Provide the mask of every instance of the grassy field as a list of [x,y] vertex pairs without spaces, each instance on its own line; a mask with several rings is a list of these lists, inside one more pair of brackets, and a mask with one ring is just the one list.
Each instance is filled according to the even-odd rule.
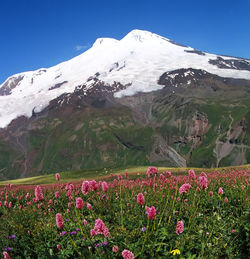
[[[136,167],[61,173],[61,180],[54,184],[47,184],[55,181],[55,175],[51,175],[13,181],[14,186],[9,185],[0,186],[0,251],[7,258],[23,259],[44,258],[52,259],[77,258],[109,259],[120,258],[128,259],[169,258],[205,259],[234,258],[244,259],[250,257],[249,232],[250,228],[249,217],[249,187],[250,165],[245,166],[208,169],[197,168],[188,172],[186,168],[172,168]],[[95,176],[96,180],[81,180]],[[124,176],[114,174],[128,172]],[[74,180],[65,184],[60,181]],[[171,175],[166,170],[173,171]],[[43,185],[37,183],[48,183]]]
[[[113,168],[91,169],[87,170],[75,171],[59,172],[61,176],[61,182],[70,182],[68,181],[76,182],[80,181],[84,179],[96,179],[101,178],[99,179],[105,178],[111,174],[109,173],[115,174],[113,175],[126,173],[133,174],[144,174],[147,170],[148,166],[133,166],[135,167],[119,168]],[[33,177],[4,181],[0,181],[0,186],[5,185],[9,183],[14,184],[26,185],[41,184],[51,184],[56,183],[55,174],[47,174],[49,175],[44,175]],[[169,171],[173,173],[177,173],[181,174],[186,172],[190,169],[194,169],[198,173],[204,171],[204,172],[215,171],[224,171],[228,169],[250,169],[250,164],[246,165],[229,167],[213,168],[180,168],[158,167],[159,172]]]

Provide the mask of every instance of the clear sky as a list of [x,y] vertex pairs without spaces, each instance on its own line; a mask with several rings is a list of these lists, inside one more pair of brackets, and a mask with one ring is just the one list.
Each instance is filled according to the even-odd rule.
[[250,0],[0,0],[0,84],[9,76],[16,73],[52,66],[78,55],[91,46],[97,37],[108,37],[120,39],[133,29],[147,30],[181,43],[208,52],[250,58]]

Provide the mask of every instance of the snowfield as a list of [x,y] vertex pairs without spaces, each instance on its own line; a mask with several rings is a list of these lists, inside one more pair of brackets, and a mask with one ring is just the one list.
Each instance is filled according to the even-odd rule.
[[[224,77],[250,79],[250,71],[233,69],[223,69],[209,63],[210,59],[216,60],[220,56],[216,55],[203,52],[203,55],[186,51],[196,51],[192,48],[179,45],[172,42],[168,39],[147,31],[133,30],[120,40],[108,38],[98,38],[92,47],[80,55],[72,59],[49,68],[42,68],[38,70],[26,72],[14,75],[9,78],[1,85],[0,88],[10,90],[8,95],[4,95],[0,96],[0,128],[4,128],[14,119],[22,115],[30,117],[33,110],[39,112],[47,106],[49,102],[64,93],[72,93],[78,85],[87,84],[90,88],[92,83],[88,79],[96,75],[100,80],[112,85],[115,81],[125,85],[131,84],[128,88],[115,93],[115,97],[119,97],[136,94],[138,92],[148,92],[160,89],[164,87],[157,84],[159,77],[165,72],[182,68],[187,68],[202,69],[214,74]],[[236,58],[221,56],[224,60],[230,59],[240,60]],[[23,78],[15,85],[17,78]],[[88,88],[85,89],[87,94]]]

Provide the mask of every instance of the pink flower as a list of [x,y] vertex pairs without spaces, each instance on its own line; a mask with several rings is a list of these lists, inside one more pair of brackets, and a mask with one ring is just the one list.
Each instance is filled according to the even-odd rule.
[[76,207],[77,209],[81,209],[85,206],[84,205],[82,198],[78,197],[77,199],[76,197]]
[[89,182],[87,181],[83,181],[82,185],[81,190],[84,195],[87,195],[90,188],[89,187]]
[[171,177],[172,173],[168,171],[165,172],[168,177]]
[[58,190],[55,194],[55,198],[57,198],[58,200],[59,196],[59,192]]
[[156,214],[156,210],[154,206],[150,206],[152,207],[146,207],[146,214],[148,215],[148,219],[153,220]]
[[134,254],[130,251],[126,249],[124,249],[122,253],[122,257],[125,259],[134,259]]
[[147,170],[147,174],[146,172],[147,177],[150,177],[152,175],[157,174],[158,170],[156,167],[149,167]]
[[87,220],[84,219],[83,222],[85,227],[87,224]]
[[237,231],[234,229],[232,229],[232,233],[235,233]]
[[35,197],[37,201],[41,200],[45,197],[43,197],[42,188],[40,186],[36,186],[35,189]]
[[60,179],[60,174],[58,173],[56,173],[56,180],[59,181]]
[[209,193],[210,198],[211,197],[213,196],[213,192],[211,190]]
[[69,184],[69,190],[73,191],[74,190],[74,186],[71,182],[71,184]]
[[92,210],[92,205],[91,204],[87,202],[87,208],[90,210]]
[[89,182],[89,186],[90,190],[94,191],[98,189],[99,187],[98,183],[94,180],[92,180]]
[[92,228],[90,232],[91,236],[94,236],[100,234],[106,236],[104,237],[109,237],[110,234],[108,229],[104,223],[99,217],[95,222],[95,225],[93,229]]
[[203,176],[199,176],[199,183],[201,188],[203,189],[207,189],[208,185],[208,180],[206,176],[202,175]]
[[96,234],[95,230],[93,229],[90,230],[90,235],[93,236],[97,235]]
[[64,222],[62,217],[60,213],[57,213],[56,216],[56,223],[58,228],[61,229],[64,227]]
[[180,194],[185,193],[189,192],[188,191],[191,187],[192,186],[188,183],[183,184],[179,189],[179,192]]
[[221,195],[223,194],[223,189],[220,187],[218,191],[218,194]]
[[192,179],[196,179],[196,175],[194,171],[195,170],[189,170],[189,177]]
[[178,221],[177,225],[176,226],[176,234],[178,235],[182,233],[184,229],[184,225],[183,221]]
[[137,203],[141,205],[141,206],[145,203],[145,199],[143,194],[141,193],[140,192],[137,196]]
[[207,178],[207,176],[205,172],[203,172],[202,171],[201,176],[203,176]]
[[228,203],[228,199],[229,198],[225,197],[225,203]]
[[62,250],[61,249],[61,247],[59,243],[57,246],[58,251]]
[[117,177],[120,182],[122,179],[122,175],[118,174]]
[[7,252],[3,252],[4,258],[5,259],[10,259],[10,257],[8,253]]
[[103,181],[101,185],[102,187],[103,192],[107,192],[108,188],[108,186],[107,182]]
[[113,246],[112,251],[115,253],[119,252],[118,251],[118,246]]

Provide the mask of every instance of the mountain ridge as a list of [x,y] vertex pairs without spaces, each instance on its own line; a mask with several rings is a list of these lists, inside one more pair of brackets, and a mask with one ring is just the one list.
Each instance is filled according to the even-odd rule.
[[98,38],[93,47],[79,56],[51,68],[40,69],[8,78],[0,88],[0,179],[6,179],[24,177],[69,170],[79,170],[89,168],[146,165],[185,167],[212,167],[250,163],[250,64],[249,60],[214,55],[175,43],[168,39],[149,32],[134,30],[119,41],[112,39]]
[[[0,87],[0,127],[5,127],[14,119],[22,115],[30,117],[33,110],[40,111],[46,107],[50,101],[65,93],[73,93],[76,87],[82,84],[88,84],[89,78],[99,74],[98,79],[109,84],[116,82],[129,86],[115,94],[115,97],[120,97],[128,95],[133,95],[139,92],[148,92],[161,89],[161,86],[157,82],[160,76],[165,72],[183,68],[191,67],[195,69],[202,69],[214,74],[225,77],[250,79],[250,62],[246,60],[228,57],[224,57],[195,50],[195,49],[175,43],[168,39],[147,31],[133,30],[119,41],[111,38],[98,38],[92,47],[80,55],[50,68],[43,68],[33,71],[25,72],[14,75],[8,78]],[[238,70],[239,66],[248,70]]]

